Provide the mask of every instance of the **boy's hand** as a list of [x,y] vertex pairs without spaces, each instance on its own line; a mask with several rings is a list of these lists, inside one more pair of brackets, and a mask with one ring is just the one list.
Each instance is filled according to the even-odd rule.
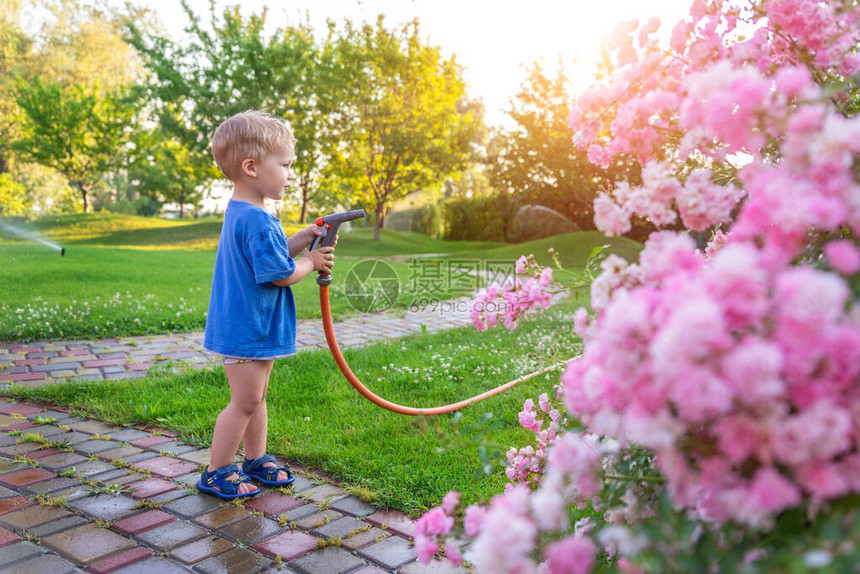
[[[309,244],[315,236],[323,236],[324,232],[323,228],[314,224],[313,224],[306,229],[311,233],[308,240]],[[339,237],[339,233],[335,237],[334,244],[336,247]]]
[[307,252],[302,256],[309,258],[313,265],[316,271],[328,272],[334,264],[334,248],[329,246],[330,247],[323,247]]

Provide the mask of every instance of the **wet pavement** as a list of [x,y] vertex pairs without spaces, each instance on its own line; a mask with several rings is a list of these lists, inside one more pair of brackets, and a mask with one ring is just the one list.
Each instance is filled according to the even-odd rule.
[[412,546],[415,522],[402,512],[377,509],[343,489],[300,468],[293,467],[296,480],[290,489],[263,488],[258,496],[229,504],[200,493],[193,487],[209,457],[209,450],[180,442],[173,433],[118,426],[70,415],[62,409],[11,401],[0,401],[0,573],[154,573],[249,574],[274,572],[304,574],[465,573],[468,569],[437,561],[428,566],[418,563]]

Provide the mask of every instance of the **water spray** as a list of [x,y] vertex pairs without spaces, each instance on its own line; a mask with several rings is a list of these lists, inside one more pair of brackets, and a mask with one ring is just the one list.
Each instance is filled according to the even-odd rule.
[[60,251],[62,257],[65,255],[65,249],[54,243],[44,239],[32,233],[27,232],[6,222],[0,221],[0,228],[4,229],[15,235],[16,235],[26,240],[34,241],[56,250]]

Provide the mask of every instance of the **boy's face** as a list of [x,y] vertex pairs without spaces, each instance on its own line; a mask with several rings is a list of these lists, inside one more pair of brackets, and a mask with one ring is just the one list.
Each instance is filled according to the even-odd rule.
[[269,153],[263,161],[258,164],[258,177],[257,182],[258,190],[263,197],[275,200],[282,200],[293,177],[291,167],[295,158],[295,152],[283,143]]

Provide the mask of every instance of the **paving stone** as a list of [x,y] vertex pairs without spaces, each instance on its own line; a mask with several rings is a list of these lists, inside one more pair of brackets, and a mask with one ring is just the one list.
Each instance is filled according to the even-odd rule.
[[253,548],[271,557],[279,556],[283,562],[289,562],[315,549],[317,544],[317,538],[298,531],[289,530],[278,535],[274,536],[254,545]]
[[26,457],[30,459],[36,460],[64,452],[58,448],[41,448],[37,450],[26,454]]
[[352,517],[345,516],[314,529],[312,533],[324,538],[344,538],[351,532],[370,525],[362,521]]
[[178,455],[197,450],[197,447],[174,441],[160,444],[153,448],[158,451]]
[[329,484],[322,484],[308,490],[302,494],[309,496],[312,501],[317,502],[332,501],[347,496],[347,492],[340,488]]
[[70,488],[54,492],[51,496],[57,498],[62,498],[67,502],[71,502],[86,497],[92,497],[91,487],[76,483],[77,485]]
[[[4,486],[0,486],[0,498],[7,498],[18,495],[19,493]],[[42,483],[38,483],[36,484],[40,484]]]
[[131,496],[138,500],[146,499],[150,497],[160,495],[178,488],[176,484],[156,477],[152,477],[138,482],[134,482],[127,485],[132,491]]
[[3,410],[3,414],[15,414],[24,416],[32,414],[43,413],[43,408],[31,405],[18,405]]
[[79,499],[72,502],[71,506],[80,510],[91,516],[110,522],[123,518],[137,512],[136,506],[138,505],[138,501],[126,496],[116,496],[109,494],[101,494],[97,496]]
[[28,531],[41,538],[87,523],[87,519],[83,517],[75,515],[68,516],[70,517],[57,520],[33,528]]
[[72,515],[73,514],[63,509],[40,505],[34,505],[15,512],[8,513],[0,517],[0,521],[5,525],[14,529],[23,529],[28,530],[51,521],[58,520]]
[[55,555],[43,554],[15,564],[6,568],[0,569],[0,574],[44,574],[49,572],[52,574],[69,574],[80,571],[75,566]]
[[220,507],[218,499],[212,496],[190,495],[164,505],[163,509],[184,518],[189,519],[212,511]]
[[387,574],[387,572],[377,567],[372,565],[368,565],[352,573],[353,574]]
[[183,484],[189,487],[193,487],[199,482],[201,475],[199,472],[196,472],[177,477],[172,480]]
[[64,452],[60,454],[54,455],[41,459],[40,463],[42,467],[53,471],[58,471],[87,461],[87,458],[75,453]]
[[136,547],[119,554],[100,560],[88,566],[86,571],[95,574],[105,574],[146,559],[153,555],[153,550],[142,547]]
[[176,517],[160,510],[154,509],[135,515],[124,518],[113,523],[111,527],[115,530],[126,535],[133,535],[176,521]]
[[92,434],[105,435],[109,435],[114,432],[118,432],[118,427],[100,421],[90,420],[87,420],[67,425],[73,430]]
[[208,535],[208,531],[204,529],[184,521],[175,521],[138,534],[136,538],[149,546],[159,549],[166,549],[175,547]]
[[347,496],[347,497],[334,500],[330,503],[330,506],[335,509],[344,513],[360,517],[366,516],[374,512],[375,509],[369,504],[361,500],[354,496]]
[[167,559],[160,557],[151,557],[144,560],[114,571],[110,574],[189,574],[186,569]]
[[145,448],[152,448],[156,447],[161,444],[172,442],[171,438],[163,436],[153,435],[136,440],[130,441],[132,445]]
[[0,499],[0,515],[19,510],[30,505],[34,504],[30,497],[22,495],[3,499]]
[[21,539],[19,536],[10,530],[0,527],[0,547],[4,546]]
[[88,478],[89,480],[105,484],[112,484],[116,481],[130,474],[130,470],[112,467],[112,470],[107,471],[91,475]]
[[211,453],[209,449],[200,449],[194,451],[182,453],[179,457],[180,459],[189,461],[198,464],[196,465],[208,464],[210,460]]
[[315,487],[320,484],[307,478],[299,475],[295,475],[295,480],[291,486],[294,493],[302,493]]
[[294,522],[315,514],[319,512],[319,506],[315,504],[307,504],[297,507],[281,515],[289,522]]
[[16,444],[18,438],[5,434],[0,434],[0,446],[8,446]]
[[130,442],[150,436],[150,433],[136,429],[130,428],[124,428],[124,429],[113,431],[105,434],[115,441]]
[[156,453],[149,451],[144,451],[139,454],[125,457],[125,462],[132,464],[154,458],[158,456]]
[[10,486],[17,487],[21,487],[57,477],[54,473],[41,468],[29,468],[9,473],[0,476],[0,483]]
[[284,528],[279,526],[277,522],[260,516],[253,515],[242,520],[229,524],[218,531],[224,536],[239,541],[253,544],[272,536],[284,530]]
[[15,471],[23,469],[29,468],[27,465],[14,461],[7,459],[0,458],[0,474],[4,474]]
[[343,574],[361,566],[365,562],[352,554],[340,548],[334,547],[326,547],[303,556],[289,563],[289,567],[305,574]]
[[267,516],[276,516],[305,504],[304,500],[288,495],[277,492],[269,492],[256,497],[245,505],[247,508],[262,512]]
[[53,425],[43,425],[38,429],[38,434],[45,438],[49,438],[52,440],[54,440],[56,436],[67,432],[66,430],[62,429],[57,426]]
[[6,567],[15,563],[44,553],[44,549],[28,541],[16,542],[0,548],[0,567]]
[[12,458],[26,455],[35,451],[41,446],[39,443],[28,441],[0,448],[0,454]]
[[197,466],[195,464],[164,456],[159,456],[141,462],[135,463],[135,467],[145,470],[166,478],[173,478],[187,474],[196,470]]
[[189,495],[185,489],[176,489],[156,496],[147,497],[147,501],[165,504],[181,498]]
[[398,570],[398,574],[468,574],[473,571],[463,565],[455,567],[447,560],[442,560],[434,559],[428,564],[424,564],[417,560],[410,563]]
[[74,465],[74,470],[77,477],[88,478],[94,475],[115,469],[116,467],[108,463],[98,460],[88,460],[85,462]]
[[225,552],[234,547],[234,543],[218,536],[207,536],[207,537],[176,548],[170,552],[170,556],[186,564],[192,564]]
[[82,453],[89,454],[94,454],[113,449],[118,448],[118,444],[115,442],[98,439],[92,440],[84,441],[75,445],[75,450]]
[[88,524],[43,538],[42,542],[45,547],[59,554],[63,557],[80,566],[96,561],[115,553],[124,551],[134,547],[135,543],[128,539],[107,529],[101,528],[93,524]]
[[415,522],[402,512],[394,510],[384,510],[365,517],[365,520],[373,524],[386,527],[394,533],[411,540],[415,534]]
[[243,508],[231,505],[222,507],[217,510],[199,516],[193,519],[193,522],[200,525],[213,530],[217,530],[229,524],[251,516],[250,512]]
[[76,444],[90,440],[92,436],[91,434],[73,431],[62,434],[56,435],[51,439],[54,440],[65,443],[70,446],[74,446]]
[[123,446],[98,453],[98,457],[104,460],[110,461],[119,460],[124,460],[128,457],[136,455],[144,452],[142,449],[131,446]]
[[349,550],[355,550],[373,543],[379,542],[391,536],[392,534],[377,527],[374,527],[370,529],[360,532],[350,537],[343,538],[341,542],[341,546]]
[[368,559],[388,569],[395,569],[415,559],[416,556],[412,546],[407,540],[398,536],[393,536],[382,541],[358,550],[358,555]]
[[329,509],[330,510],[321,511],[296,521],[298,527],[308,531],[338,519],[342,517],[343,515],[336,511]]
[[240,572],[244,574],[255,574],[272,565],[272,561],[255,552],[240,548],[236,548],[223,554],[209,558],[197,564],[193,569],[202,574],[232,574]]

